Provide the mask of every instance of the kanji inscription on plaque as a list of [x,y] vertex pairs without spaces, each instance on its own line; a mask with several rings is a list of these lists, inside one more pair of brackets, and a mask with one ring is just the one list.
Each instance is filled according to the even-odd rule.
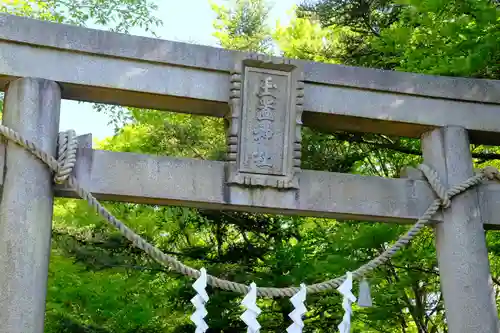
[[274,187],[283,189],[292,188],[298,188],[298,179],[297,174],[300,170],[300,160],[301,138],[300,131],[303,100],[303,91],[302,72],[297,64],[292,60],[259,56],[236,60],[235,70],[231,75],[231,89],[230,100],[231,112],[229,116],[228,137],[228,160],[229,164],[227,182],[231,184],[254,186]]

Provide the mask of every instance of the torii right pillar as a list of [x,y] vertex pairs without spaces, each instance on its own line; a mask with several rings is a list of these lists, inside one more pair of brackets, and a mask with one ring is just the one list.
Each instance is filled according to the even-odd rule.
[[[435,226],[437,252],[442,293],[444,299],[448,332],[453,333],[499,333],[498,316],[492,283],[484,230],[482,223],[477,190],[472,188],[452,199],[451,207],[443,211],[444,221]],[[445,127],[430,131],[422,136],[422,149],[425,163],[436,170],[444,186],[449,187],[464,181],[474,175],[470,145],[467,130],[460,127]]]

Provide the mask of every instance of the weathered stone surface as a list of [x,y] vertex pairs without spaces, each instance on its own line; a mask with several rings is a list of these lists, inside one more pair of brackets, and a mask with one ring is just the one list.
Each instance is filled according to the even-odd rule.
[[[36,45],[74,52],[78,52],[165,64],[224,72],[229,73],[233,68],[233,57],[235,52],[213,47],[135,36],[68,25],[58,24],[0,13],[0,40]],[[340,86],[422,96],[428,96],[447,99],[500,104],[500,82],[493,80],[484,80],[426,75],[347,66],[306,61],[297,61],[304,69],[304,80],[308,83]]]
[[[462,194],[453,198],[451,206],[443,212],[444,222],[435,225],[436,239],[436,248],[438,260],[442,295],[444,300],[448,330],[452,333],[486,333],[499,332],[498,312],[496,308],[495,295],[491,280],[489,262],[484,229],[481,221],[483,217],[479,207],[480,203],[477,190],[473,188]],[[431,166],[438,174],[443,185],[447,188],[465,181],[474,174],[468,134],[465,129],[457,127],[446,127],[426,133],[422,138],[422,147],[425,163]]]
[[[99,198],[104,200],[217,209],[223,209],[267,213],[349,219],[398,223],[412,223],[424,213],[434,198],[434,194],[425,181],[409,179],[388,179],[377,177],[304,170],[299,174],[300,190],[294,191],[277,192],[272,189],[253,189],[250,196],[247,188],[238,192],[233,188],[233,196],[228,197],[228,187],[225,183],[225,167],[227,163],[222,162],[103,151],[81,148],[78,152],[75,174],[79,182]],[[478,187],[479,199],[483,224],[488,228],[500,228],[500,184],[493,182]],[[66,197],[76,197],[71,191],[58,186],[55,195]],[[442,214],[436,214],[434,221],[442,221]]]
[[[47,166],[32,154],[13,142],[8,142],[2,171],[4,179],[1,191],[0,214],[0,333],[42,333],[44,329],[44,319],[50,249],[53,203],[52,174]],[[4,125],[18,132],[50,155],[55,155],[59,123],[60,89],[57,83],[41,79],[25,78],[11,82],[5,100],[5,109],[2,120]]]
[[243,58],[237,57],[235,61],[235,69],[231,76],[230,112],[228,116],[229,124],[227,131],[228,149],[227,159],[229,162],[227,180],[229,184],[270,187],[285,189],[299,187],[297,175],[300,170],[301,136],[300,132],[303,97],[302,71],[294,62],[268,57]]
[[[233,68],[234,54],[249,55],[210,47],[179,43],[56,24],[0,14],[0,89],[12,78],[31,76],[40,77],[60,82],[63,88],[63,98],[225,117],[229,109],[230,72]],[[500,81],[430,76],[298,61],[304,70],[305,93],[303,124],[327,131],[342,130],[389,134],[417,138],[429,129],[450,125],[460,126],[468,129],[473,143],[500,144],[500,119],[498,115],[500,100]]]

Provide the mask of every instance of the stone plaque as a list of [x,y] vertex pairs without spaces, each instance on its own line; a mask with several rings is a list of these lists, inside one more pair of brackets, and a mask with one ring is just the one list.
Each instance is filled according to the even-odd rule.
[[300,134],[304,84],[302,80],[302,72],[297,63],[292,60],[258,55],[236,60],[235,69],[231,76],[231,85],[230,102],[231,112],[229,116],[228,137],[228,160],[229,164],[227,182],[231,184],[271,187],[284,189],[291,188],[298,188],[298,179],[297,174],[300,170],[301,138]]

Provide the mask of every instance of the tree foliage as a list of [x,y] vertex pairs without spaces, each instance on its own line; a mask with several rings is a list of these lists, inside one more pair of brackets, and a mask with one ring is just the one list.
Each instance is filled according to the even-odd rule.
[[272,41],[270,36],[271,31],[267,24],[270,7],[266,0],[233,0],[229,2],[229,7],[222,5],[218,5],[215,3],[211,3],[212,9],[218,16],[214,24],[215,31],[214,36],[219,40],[219,44],[224,48],[233,50],[248,51],[260,53],[266,53],[270,51],[270,44]]
[[342,40],[343,47],[332,48],[331,57],[345,64],[430,74],[472,77],[497,78],[499,74],[499,49],[498,45],[500,26],[500,19],[498,2],[489,0],[444,1],[438,0],[350,0],[346,1],[332,0],[322,0],[300,6],[299,17],[306,19],[314,18],[325,29],[341,28],[345,31],[329,42],[337,42],[337,37]]
[[133,27],[142,29],[148,31],[162,24],[160,20],[152,14],[159,8],[154,2],[149,0],[48,0],[41,1],[39,0],[2,0],[0,3],[0,12],[5,12],[16,15],[27,16],[38,19],[84,26],[88,24],[96,24],[114,31],[127,32]]
[[[220,45],[229,49],[267,53],[278,52],[287,57],[333,63],[444,75],[498,78],[500,34],[498,10],[494,2],[485,0],[448,1],[434,0],[375,1],[367,0],[322,0],[300,6],[290,24],[271,27],[268,21],[269,4],[263,0],[235,0],[227,6],[211,5],[218,17],[214,24]],[[313,283],[332,278],[359,267],[385,250],[408,227],[387,224],[208,210],[108,202],[106,206],[112,213],[157,247],[194,267],[206,267],[211,274],[246,284],[254,281],[260,286],[284,286]],[[113,230],[81,201],[58,198],[55,209],[46,321],[46,332],[117,332],[189,332],[194,329],[188,318],[193,309],[190,300],[194,293],[190,280],[174,273],[154,262]],[[432,229],[426,230],[386,265],[377,270],[370,278],[375,307],[355,310],[353,332],[426,333],[446,332]],[[223,159],[225,148],[224,123],[219,119],[151,110],[128,108],[126,126],[119,120],[117,134],[99,143],[99,149],[215,160]],[[397,178],[401,167],[421,162],[419,140],[370,134],[338,132],[326,134],[306,127],[303,131],[303,168]],[[123,32],[135,27],[149,28],[156,24],[153,3],[145,0],[121,1],[110,0],[42,1],[17,0],[1,3],[1,11],[55,21],[82,25],[92,21]],[[235,332],[245,330],[239,318],[241,295],[208,288],[211,299],[208,304],[210,332]],[[305,332],[334,332],[342,317],[341,300],[336,292],[308,296]],[[283,331],[289,324],[291,305],[287,299],[258,300],[263,312],[259,319],[265,332]],[[493,233],[488,235],[493,280],[499,285],[500,262],[497,258],[500,248],[500,239]],[[473,146],[475,154],[497,152],[495,147]]]

